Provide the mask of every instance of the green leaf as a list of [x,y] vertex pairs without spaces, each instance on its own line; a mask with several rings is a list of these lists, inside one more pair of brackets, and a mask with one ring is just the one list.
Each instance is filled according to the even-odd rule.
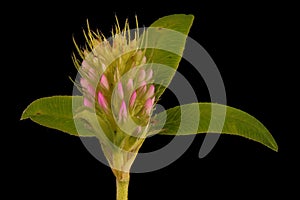
[[[38,99],[32,102],[24,111],[21,117],[21,120],[28,119],[28,118],[37,123],[43,126],[50,128],[56,129],[72,135],[78,136],[78,132],[74,123],[73,113],[73,109],[80,108],[83,104],[83,98],[80,96],[53,96],[51,97],[47,97]],[[85,131],[81,131],[79,136],[94,136],[94,134],[87,129]],[[78,125],[84,126],[84,124],[80,124]]]
[[213,103],[193,103],[172,108],[157,114],[154,119],[157,123],[151,129],[156,130],[160,129],[159,134],[164,135],[187,135],[201,133],[216,133],[236,135],[251,139],[264,145],[275,151],[278,151],[278,147],[273,137],[264,125],[254,117],[243,111],[229,106]]
[[192,24],[194,17],[192,14],[173,14],[171,15],[165,16],[161,18],[158,19],[151,24],[150,27],[156,27],[165,28],[177,31],[187,35]]
[[[193,23],[194,17],[193,15],[178,14],[174,14],[160,18],[153,23],[147,30],[147,36],[145,42],[146,52],[147,62],[159,64],[159,66],[153,68],[155,78],[154,83],[159,83],[161,87],[156,87],[156,95],[157,99],[159,98],[166,88],[170,83],[177,69],[183,53],[186,41],[187,36]],[[162,65],[168,66],[170,68],[163,68]]]

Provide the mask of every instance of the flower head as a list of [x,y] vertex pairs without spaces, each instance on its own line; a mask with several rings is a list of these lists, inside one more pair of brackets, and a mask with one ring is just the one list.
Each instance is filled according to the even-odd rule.
[[[155,86],[153,83],[153,70],[146,65],[147,59],[145,52],[140,46],[145,36],[140,36],[138,29],[131,31],[127,20],[122,31],[117,20],[116,26],[112,31],[112,36],[108,39],[98,32],[92,32],[89,27],[85,35],[88,43],[87,48],[81,49],[76,45],[82,60],[80,60],[74,57],[74,61],[81,76],[79,87],[84,97],[84,106],[89,109],[91,108],[95,110],[100,119],[105,119],[106,127],[111,127],[104,130],[105,134],[109,135],[108,138],[112,138],[114,144],[120,147],[123,145],[128,150],[132,149],[134,145],[124,145],[126,138],[140,135],[147,131],[154,105],[155,95]],[[111,136],[112,132],[117,135]],[[136,140],[142,142],[144,139]],[[119,135],[123,135],[121,140]]]

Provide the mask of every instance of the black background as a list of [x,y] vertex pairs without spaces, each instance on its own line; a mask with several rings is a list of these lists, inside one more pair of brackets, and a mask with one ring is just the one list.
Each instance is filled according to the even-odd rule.
[[[11,133],[6,135],[13,137],[3,142],[5,147],[4,153],[8,159],[6,163],[9,169],[8,184],[12,191],[11,196],[20,194],[24,197],[42,199],[46,197],[71,199],[75,197],[81,197],[85,199],[115,199],[115,181],[110,169],[91,156],[78,138],[40,126],[28,120],[19,121],[22,112],[30,102],[38,98],[55,95],[71,95],[73,86],[69,78],[77,75],[71,59],[71,53],[76,50],[71,39],[73,35],[83,45],[82,32],[88,18],[92,29],[98,28],[108,37],[115,20],[113,15],[117,15],[122,24],[127,17],[134,26],[134,15],[137,14],[140,26],[148,26],[157,19],[166,15],[179,13],[194,14],[195,19],[189,35],[205,48],[217,65],[224,81],[227,95],[227,104],[245,111],[259,119],[270,131],[279,145],[279,152],[277,153],[258,143],[235,136],[221,136],[213,150],[203,160],[197,157],[204,135],[198,135],[189,149],[181,158],[165,168],[157,171],[141,174],[132,174],[129,192],[129,199],[176,199],[182,194],[187,199],[199,199],[208,195],[212,198],[220,195],[224,198],[269,197],[281,194],[290,195],[295,192],[292,183],[300,173],[296,169],[297,156],[293,156],[294,150],[291,142],[297,133],[293,128],[292,117],[283,109],[295,111],[296,107],[290,102],[297,90],[291,92],[290,87],[297,82],[292,79],[288,61],[282,58],[287,49],[282,47],[286,38],[281,35],[282,30],[286,30],[286,21],[282,17],[285,7],[279,4],[254,2],[240,3],[236,2],[222,3],[214,1],[202,1],[195,3],[186,1],[170,2],[105,2],[60,3],[18,4],[25,8],[20,11],[12,9],[10,18],[14,18],[8,27],[13,48],[8,51],[10,56],[9,61],[18,83],[16,88],[5,87],[13,97],[15,112]],[[205,84],[189,65],[182,61],[179,69],[192,83],[200,101],[210,101]],[[148,139],[141,150],[146,152],[160,147],[169,141],[163,135]],[[165,93],[161,103],[167,107],[172,107],[175,101],[170,101],[171,93]]]

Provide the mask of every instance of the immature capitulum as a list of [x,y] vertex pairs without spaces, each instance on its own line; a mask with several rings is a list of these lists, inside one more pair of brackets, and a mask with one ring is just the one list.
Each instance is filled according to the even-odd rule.
[[81,75],[79,83],[84,99],[83,103],[86,108],[95,109],[97,114],[108,122],[112,129],[137,137],[141,136],[143,132],[146,132],[155,103],[155,86],[153,83],[153,70],[147,64],[147,58],[145,54],[145,50],[139,48],[144,38],[140,37],[138,28],[134,32],[134,39],[128,25],[126,20],[125,27],[121,32],[118,22],[112,32],[112,37],[108,40],[102,34],[93,32],[89,28],[85,35],[87,39],[89,48],[79,51],[83,61],[74,59],[76,65]]

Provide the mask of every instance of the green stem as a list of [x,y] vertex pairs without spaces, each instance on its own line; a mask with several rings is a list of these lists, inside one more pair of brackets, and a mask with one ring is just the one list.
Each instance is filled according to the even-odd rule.
[[128,200],[128,193],[129,179],[127,180],[121,180],[117,178],[116,180],[117,194],[117,200]]

